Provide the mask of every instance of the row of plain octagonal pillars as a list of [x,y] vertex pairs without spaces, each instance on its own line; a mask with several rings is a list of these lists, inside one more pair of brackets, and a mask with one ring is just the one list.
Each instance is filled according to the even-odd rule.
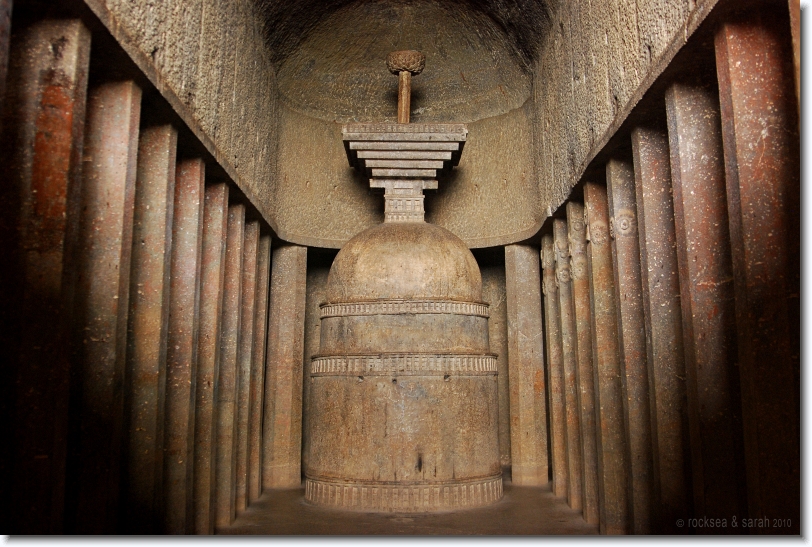
[[[552,234],[542,237],[543,287],[549,385],[553,489],[605,533],[678,533],[693,529],[701,533],[796,533],[800,530],[799,255],[799,142],[791,47],[781,16],[755,11],[721,25],[714,40],[718,81],[672,83],[665,96],[667,127],[638,127],[631,131],[632,161],[619,157],[606,163],[606,183],[585,182],[584,205],[571,201],[552,223]],[[726,527],[702,525],[702,518],[725,519]],[[748,527],[744,519],[754,519],[759,524]]]

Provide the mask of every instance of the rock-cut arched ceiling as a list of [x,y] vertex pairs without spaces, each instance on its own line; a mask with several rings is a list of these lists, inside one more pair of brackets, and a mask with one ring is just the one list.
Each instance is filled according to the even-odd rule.
[[426,53],[427,59],[425,71],[413,79],[412,121],[468,122],[502,114],[521,106],[530,97],[531,71],[541,39],[550,21],[550,7],[547,2],[536,0],[337,0],[257,0],[264,17],[266,38],[277,72],[280,95],[286,106],[307,115],[327,121],[392,121],[395,115],[397,79],[386,70],[384,61],[388,52],[399,49],[416,49]]

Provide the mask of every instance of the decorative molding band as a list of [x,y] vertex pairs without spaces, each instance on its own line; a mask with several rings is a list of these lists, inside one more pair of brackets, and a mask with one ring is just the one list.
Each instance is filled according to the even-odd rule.
[[500,500],[503,495],[502,478],[500,476],[477,481],[435,484],[400,485],[390,484],[336,482],[305,478],[305,499],[314,504],[351,510],[381,512],[415,513],[472,508],[491,504]]
[[381,123],[363,124],[356,123],[352,124],[345,124],[342,128],[342,133],[346,134],[363,133],[381,134],[392,133],[441,133],[445,134],[449,133],[462,135],[463,140],[468,132],[466,125],[457,123],[447,124],[422,124],[418,123],[404,124]]
[[468,315],[489,318],[489,305],[485,303],[449,301],[418,301],[389,300],[384,301],[326,304],[320,306],[322,320],[327,317],[342,316],[375,315],[410,314],[445,314]]
[[465,374],[477,375],[484,374],[492,375],[497,373],[497,359],[495,355],[472,355],[400,353],[400,354],[351,355],[341,356],[313,356],[311,364],[311,375],[348,375],[348,376],[397,374],[402,375]]

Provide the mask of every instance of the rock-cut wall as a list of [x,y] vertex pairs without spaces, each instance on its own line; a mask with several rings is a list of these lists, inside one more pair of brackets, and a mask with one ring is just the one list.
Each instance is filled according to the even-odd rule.
[[536,115],[536,146],[539,170],[540,205],[542,216],[548,217],[564,202],[594,157],[606,144],[650,86],[715,5],[717,0],[582,0],[558,3],[549,31],[544,36],[534,73],[534,99]]
[[275,72],[264,36],[264,24],[254,0],[84,0],[146,75],[272,226],[276,228],[271,212],[271,186],[276,148],[276,115],[277,92]]

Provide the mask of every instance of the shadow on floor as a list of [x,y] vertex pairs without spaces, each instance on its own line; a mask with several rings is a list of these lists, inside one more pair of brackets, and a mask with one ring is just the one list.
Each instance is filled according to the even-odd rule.
[[318,507],[304,501],[304,488],[265,492],[260,499],[239,515],[231,526],[218,529],[216,533],[222,535],[590,535],[598,533],[598,527],[585,523],[580,512],[568,507],[565,499],[553,496],[549,485],[542,487],[524,487],[514,486],[505,481],[503,499],[491,506],[454,512],[429,514],[397,513],[356,513]]

